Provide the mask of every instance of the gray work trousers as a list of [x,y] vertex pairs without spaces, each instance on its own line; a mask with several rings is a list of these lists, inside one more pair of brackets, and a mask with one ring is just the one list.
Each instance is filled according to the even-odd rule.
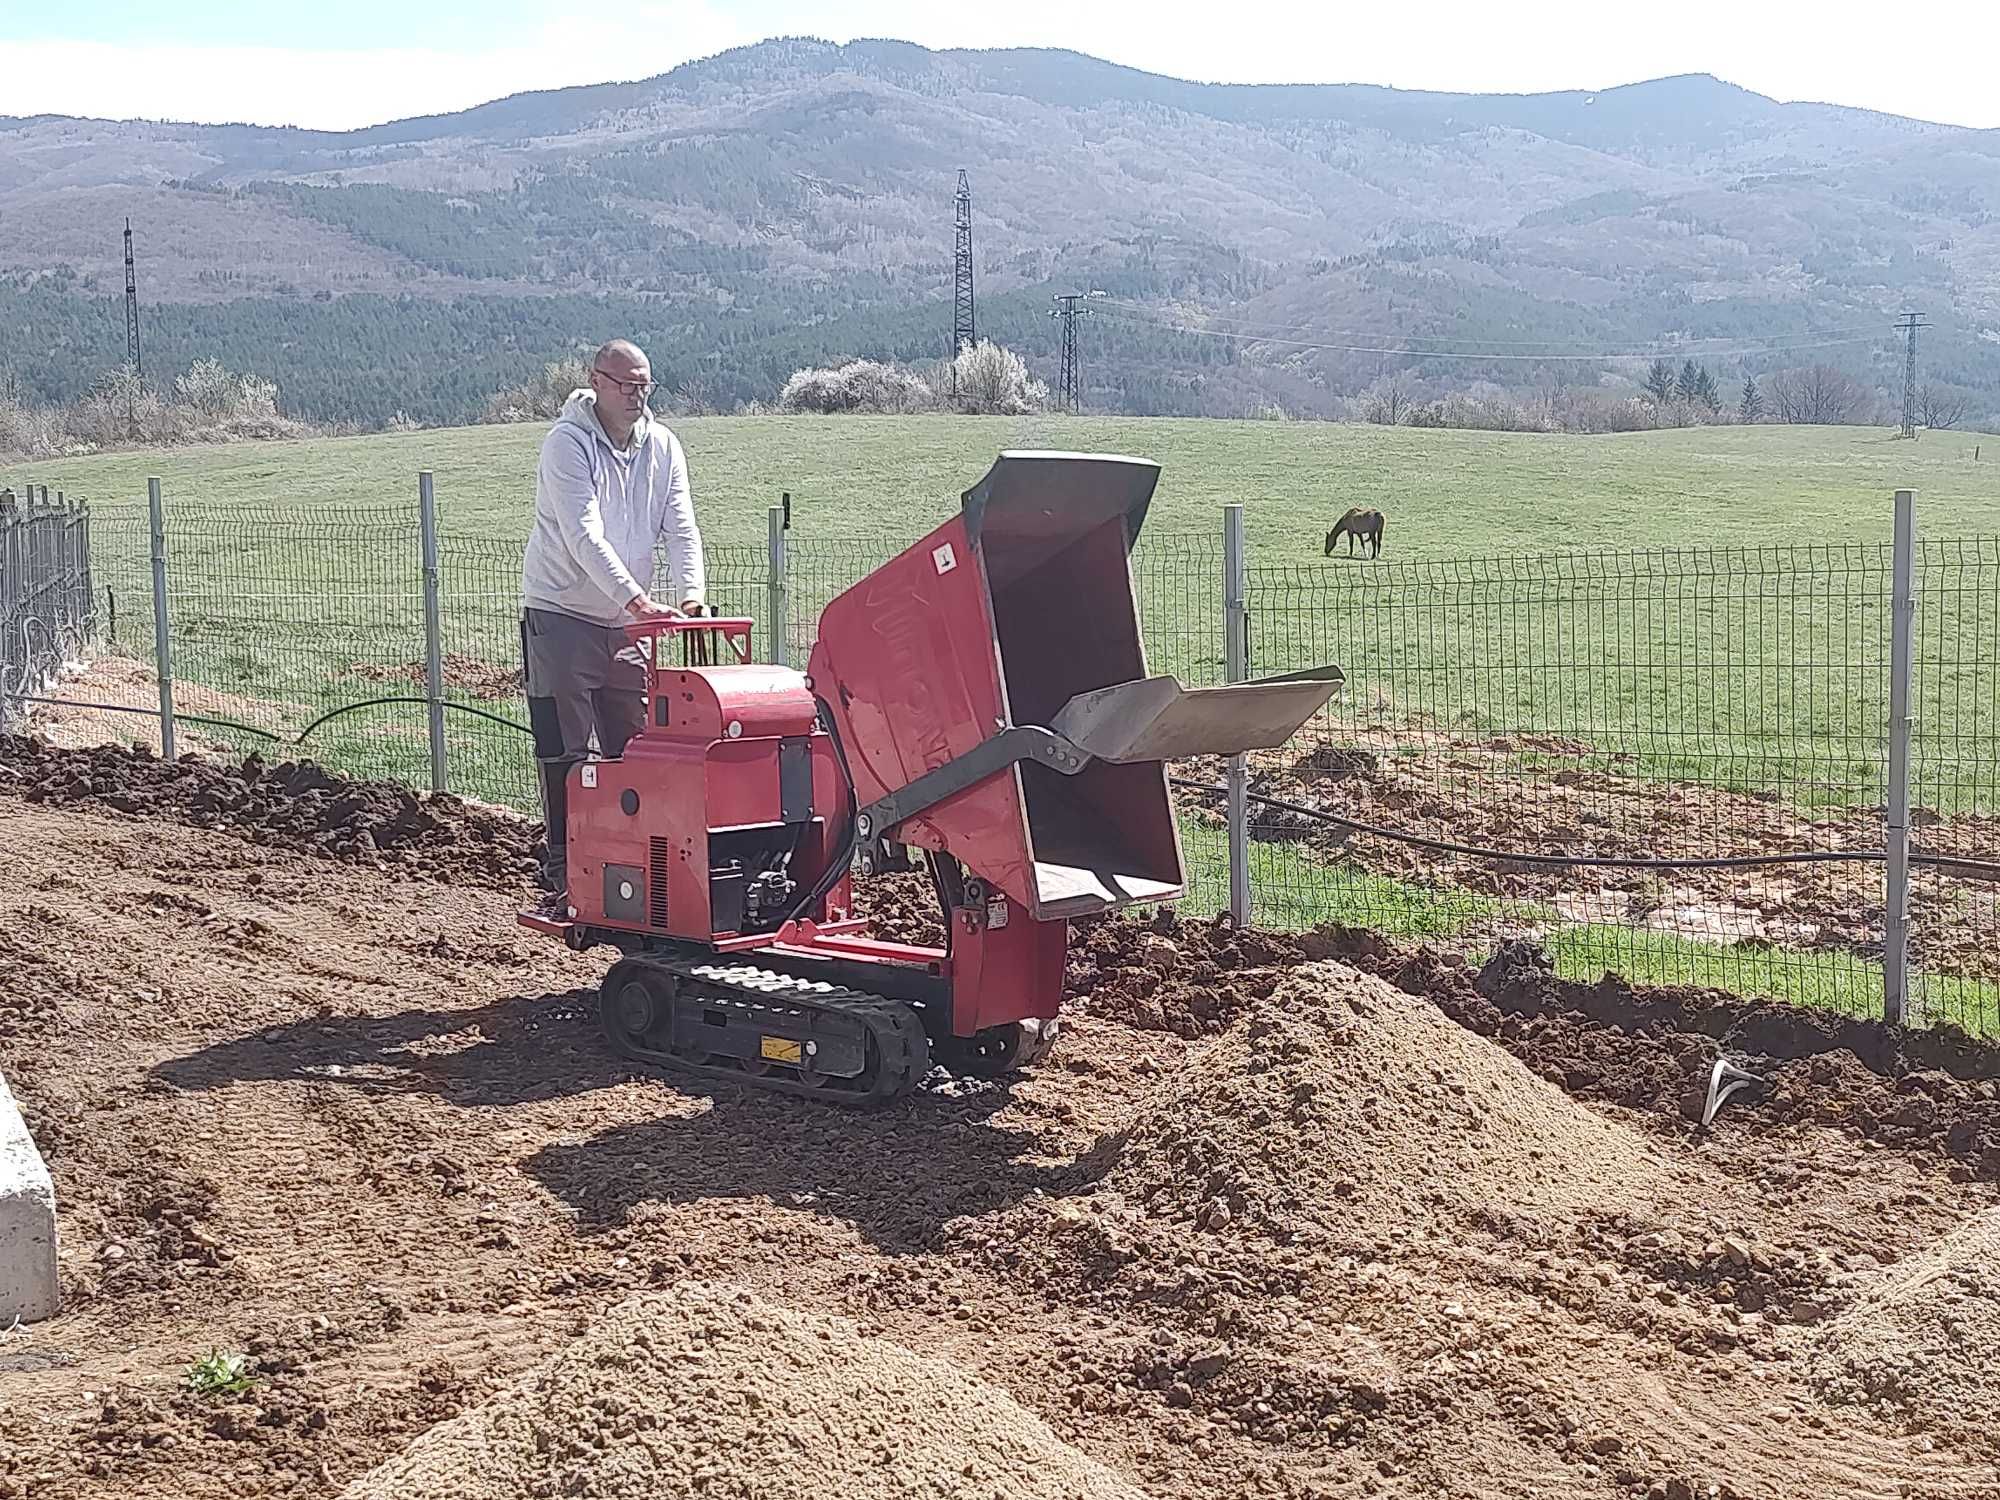
[[604,626],[556,612],[527,608],[521,622],[525,687],[539,775],[547,849],[541,878],[549,891],[567,890],[567,779],[570,768],[596,751],[603,759],[620,757],[628,741],[644,726],[647,707],[647,659],[620,626]]

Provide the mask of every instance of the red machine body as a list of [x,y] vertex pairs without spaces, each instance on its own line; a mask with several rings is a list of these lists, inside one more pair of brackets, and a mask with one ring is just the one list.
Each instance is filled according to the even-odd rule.
[[[632,1056],[710,1071],[724,1067],[798,1091],[839,1086],[875,1102],[911,1088],[933,1049],[1000,1070],[1037,1055],[1055,1033],[1071,918],[1185,894],[1185,875],[1164,760],[1279,744],[1338,687],[1338,669],[1221,689],[1185,690],[1171,678],[1147,678],[1129,557],[1159,472],[1145,460],[1078,454],[1008,453],[962,499],[961,512],[833,600],[823,612],[806,673],[751,661],[750,620],[703,617],[633,626],[650,659],[647,724],[616,760],[585,761],[570,772],[569,920],[522,919],[579,946],[615,942],[628,956],[606,981],[606,1030]],[[881,941],[852,913],[849,875],[913,868],[910,850],[923,851],[948,937],[940,948]]]
[[850,789],[804,673],[770,664],[660,665],[669,640],[722,635],[748,657],[750,621],[703,618],[633,627],[635,635],[654,641],[647,726],[616,760],[588,761],[572,769],[569,798],[570,931],[621,934],[708,946],[719,954],[759,951],[766,957],[889,966],[935,981],[931,1008],[948,1034],[964,1037],[1023,1019],[1053,1019],[1061,998],[1067,922],[1035,921],[999,890],[954,913],[948,948],[877,940],[851,913],[851,879],[843,865],[827,892],[798,914],[772,921],[772,908],[751,899],[760,857],[786,850],[792,886],[809,888],[838,863]]

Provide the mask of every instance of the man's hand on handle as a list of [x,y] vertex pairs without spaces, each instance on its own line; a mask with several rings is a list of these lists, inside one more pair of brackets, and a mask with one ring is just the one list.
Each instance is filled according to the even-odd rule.
[[650,597],[642,593],[626,605],[626,612],[635,619],[641,621],[678,619],[686,617],[687,611],[653,601]]

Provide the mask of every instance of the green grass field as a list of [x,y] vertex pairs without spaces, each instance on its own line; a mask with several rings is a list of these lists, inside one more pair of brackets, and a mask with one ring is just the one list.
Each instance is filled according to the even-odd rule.
[[[713,600],[765,620],[765,508],[793,495],[791,645],[801,654],[824,599],[942,519],[1003,448],[1122,452],[1159,461],[1163,475],[1135,566],[1151,664],[1199,682],[1221,677],[1221,506],[1246,506],[1255,670],[1274,671],[1334,660],[1349,672],[1348,690],[1319,731],[1445,762],[1466,742],[1507,735],[1515,745],[1488,790],[1513,796],[1510,774],[1563,761],[1661,781],[1775,793],[1801,806],[1879,803],[1883,794],[1891,491],[1916,491],[1922,553],[1914,759],[1917,804],[1952,813],[2000,805],[2000,445],[1944,433],[1907,444],[1878,429],[1713,428],[1593,438],[1197,420],[904,418],[710,418],[678,422],[710,551]],[[434,472],[444,535],[444,649],[468,675],[451,696],[518,719],[518,695],[479,696],[478,681],[514,667],[518,546],[531,505],[540,424],[91,457],[0,471],[0,483],[42,482],[94,502],[99,585],[117,595],[121,644],[151,655],[144,481],[161,478],[170,510],[176,677],[213,691],[212,711],[288,736],[325,708],[420,688],[423,632],[415,517],[418,470]],[[1880,971],[1842,954],[1769,955],[1578,926],[1554,945],[1566,969],[1697,980],[1861,1011]],[[1298,872],[1302,855],[1261,848],[1260,916],[1283,926],[1364,916],[1405,936],[1449,936],[1488,915],[1481,897],[1422,891],[1355,870]],[[420,782],[428,773],[421,708],[383,704],[316,731],[309,751],[337,767]],[[525,740],[480,720],[450,718],[454,790],[532,806]],[[1320,537],[1341,510],[1365,502],[1390,518],[1382,561],[1322,560]],[[1963,998],[1981,1015],[1993,1008],[1989,985]],[[1221,889],[1203,855],[1202,901]]]
[[[1457,558],[1563,549],[1781,545],[1887,541],[1892,490],[1916,490],[1927,535],[1952,536],[2000,531],[2000,441],[1942,432],[1911,443],[1872,428],[1719,427],[1600,437],[1494,434],[1324,424],[1037,416],[1017,419],[925,416],[832,418],[722,417],[677,420],[707,536],[719,543],[762,543],[765,508],[789,489],[801,535],[832,538],[917,535],[943,517],[1003,448],[1034,447],[1131,454],[1161,463],[1163,479],[1148,526],[1161,531],[1216,530],[1222,504],[1242,502],[1254,555],[1264,563],[1317,560],[1328,525],[1351,504],[1377,505],[1389,516],[1388,558]],[[0,471],[0,483],[33,479],[98,502],[143,504],[147,477],[160,477],[173,504],[267,505],[289,512],[415,502],[417,471],[432,469],[446,525],[511,538],[524,534],[541,425],[518,425],[65,459]]]
[[[1748,790],[1774,789],[1805,805],[1881,799],[1891,490],[1915,489],[1925,538],[2000,533],[2000,452],[1972,457],[1981,440],[1937,433],[1910,444],[1877,429],[1715,428],[1590,438],[1302,424],[1044,417],[1026,418],[708,418],[681,422],[722,605],[761,613],[765,509],[784,491],[794,496],[794,648],[804,649],[818,606],[877,560],[945,517],[1002,448],[1028,446],[1141,454],[1164,466],[1140,555],[1139,587],[1153,665],[1201,681],[1221,675],[1220,506],[1245,504],[1257,671],[1336,661],[1350,672],[1353,721],[1450,735],[1539,733],[1586,745],[1616,767]],[[95,500],[106,545],[124,558],[125,620],[146,640],[143,496],[148,475],[163,479],[174,530],[176,633],[190,636],[183,669],[209,671],[227,692],[313,710],[357,696],[316,661],[390,668],[420,658],[414,520],[417,470],[433,470],[446,533],[447,649],[511,665],[513,594],[540,424],[92,457],[19,474]],[[1939,553],[1919,634],[1927,652],[1917,695],[1919,801],[1948,811],[2000,806],[2000,773],[1988,751],[2000,737],[2000,540],[1965,555]],[[1332,517],[1363,501],[1390,517],[1383,562],[1322,561],[1320,539]]]

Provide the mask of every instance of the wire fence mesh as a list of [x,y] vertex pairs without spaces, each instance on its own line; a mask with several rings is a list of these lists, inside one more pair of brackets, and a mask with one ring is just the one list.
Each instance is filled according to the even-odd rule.
[[[1913,845],[1934,854],[2000,859],[2000,537],[1918,542],[1915,558],[1916,615],[1911,690],[1912,721],[1910,788]],[[1912,965],[1923,1010],[1931,1015],[2000,1033],[2000,880],[1968,870],[1919,864],[1911,877]]]
[[[1683,860],[1765,851],[1879,847],[1884,758],[1889,551],[1858,547],[1604,554],[1251,570],[1251,635],[1260,671],[1333,659],[1348,671],[1342,696],[1294,749],[1258,764],[1252,789],[1443,842],[1543,856]],[[1544,938],[1560,963],[1769,992],[1775,988],[1852,1009],[1881,987],[1849,899],[1872,878],[1869,865],[1809,865],[1786,871],[1536,867],[1427,849],[1278,812],[1254,819],[1251,835],[1267,847],[1253,888],[1276,918],[1314,915],[1480,947],[1509,934]]]
[[94,592],[91,575],[90,516],[85,504],[59,499],[53,502],[33,492],[21,497],[0,490],[0,730],[13,727],[7,700],[39,693],[91,635]]
[[[1282,752],[1252,756],[1252,793],[1294,805],[1251,804],[1252,919],[1288,929],[1335,922],[1442,943],[1473,958],[1510,936],[1541,941],[1564,972],[1726,988],[1863,1014],[1882,1013],[1883,868],[1877,860],[1681,869],[1672,862],[1779,853],[1855,854],[1883,848],[1892,556],[1887,543],[1424,561],[1250,562],[1247,625],[1253,676],[1337,662],[1347,674],[1341,695]],[[419,524],[415,504],[306,514],[172,504],[168,548],[177,699],[181,709],[231,723],[199,726],[197,739],[238,751],[283,745],[353,774],[428,784],[427,723],[423,698],[425,645]],[[1924,542],[1918,554],[1912,797],[1918,850],[1990,860],[2000,834],[2000,538]],[[440,545],[441,649],[451,791],[535,811],[535,790],[520,693],[520,541],[451,528],[447,496]],[[1983,873],[1920,863],[1912,889],[1913,1015],[2000,1033],[2000,887]],[[823,606],[914,538],[826,539],[787,536],[784,619],[772,618],[771,559],[762,545],[709,548],[709,597],[719,612],[752,617],[763,656],[781,632],[794,665],[804,665]],[[1131,561],[1150,667],[1200,685],[1224,680],[1223,545],[1221,534],[1146,534]],[[90,518],[97,640],[144,665],[153,652],[147,517],[126,508]],[[1192,914],[1227,908],[1229,862],[1221,798],[1195,789],[1179,797]],[[1535,863],[1428,847],[1370,830],[1568,863]],[[1174,767],[1190,786],[1220,785],[1220,762]]]

